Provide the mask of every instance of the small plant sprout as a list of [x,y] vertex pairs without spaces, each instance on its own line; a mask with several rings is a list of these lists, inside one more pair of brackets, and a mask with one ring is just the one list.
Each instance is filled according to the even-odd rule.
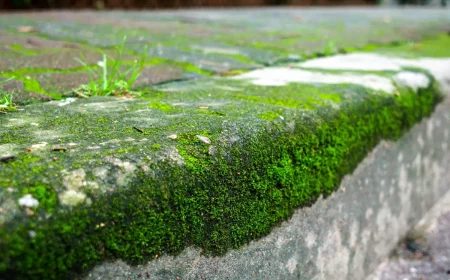
[[117,47],[118,51],[116,59],[111,59],[105,54],[103,54],[103,58],[94,66],[89,66],[82,55],[80,59],[74,58],[87,69],[90,79],[89,83],[81,86],[74,90],[75,93],[82,97],[94,96],[96,95],[107,96],[111,95],[120,96],[138,95],[138,93],[131,90],[131,88],[140,75],[144,66],[147,54],[147,46],[145,46],[139,61],[135,60],[131,66],[125,66],[122,57],[126,40],[126,36],[125,36],[120,46]]
[[[0,113],[3,113],[10,112],[18,110],[13,102],[13,94],[11,93],[9,94],[0,89]],[[2,81],[0,81],[0,84],[5,83],[13,79],[14,78],[9,78],[9,79]]]

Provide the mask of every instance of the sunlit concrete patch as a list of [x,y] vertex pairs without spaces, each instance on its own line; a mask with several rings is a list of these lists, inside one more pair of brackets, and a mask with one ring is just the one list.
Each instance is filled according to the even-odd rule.
[[398,72],[407,67],[421,68],[430,72],[439,82],[448,87],[448,74],[450,71],[450,58],[430,58],[408,59],[385,56],[380,54],[370,53],[353,53],[349,54],[343,54],[327,57],[319,58],[296,64],[297,67],[329,70],[344,70],[367,71],[393,71]]
[[75,102],[78,99],[76,98],[68,98],[58,103],[58,106],[65,106],[70,104],[71,103]]
[[402,71],[401,65],[390,59],[377,54],[367,53],[353,53],[351,54],[345,54],[326,57],[314,59],[304,62],[297,64],[297,66],[308,68],[322,69],[333,70],[342,70],[385,71]]
[[357,74],[349,73],[335,74],[289,68],[273,67],[275,68],[266,68],[249,72],[236,77],[233,79],[248,80],[256,85],[267,86],[283,86],[293,82],[302,83],[313,83],[336,84],[344,84],[344,83],[360,85],[377,91],[384,91],[388,93],[394,93],[395,87],[389,78],[371,74]]
[[425,75],[421,73],[419,73],[408,71],[405,71],[398,73],[392,77],[397,84],[406,86],[411,88],[412,89],[417,92],[418,89],[428,87],[428,86],[430,82],[429,78]]

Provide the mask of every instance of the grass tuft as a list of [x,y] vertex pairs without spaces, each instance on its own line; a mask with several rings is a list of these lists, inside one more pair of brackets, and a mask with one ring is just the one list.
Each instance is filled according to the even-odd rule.
[[79,63],[86,67],[90,78],[90,82],[73,90],[79,97],[98,96],[108,96],[112,95],[119,96],[123,96],[138,95],[138,93],[130,89],[141,74],[147,55],[147,45],[144,49],[138,62],[136,59],[132,65],[124,70],[125,66],[123,62],[122,57],[126,41],[126,37],[125,35],[120,46],[118,46],[118,53],[116,59],[108,58],[107,54],[103,54],[103,59],[94,66],[88,65],[83,56],[81,56],[81,59],[75,58]]
[[[7,93],[0,89],[0,113],[3,113],[10,112],[18,110],[13,102],[13,94],[11,93]],[[10,78],[8,79],[0,82],[0,84],[6,83],[14,78]]]

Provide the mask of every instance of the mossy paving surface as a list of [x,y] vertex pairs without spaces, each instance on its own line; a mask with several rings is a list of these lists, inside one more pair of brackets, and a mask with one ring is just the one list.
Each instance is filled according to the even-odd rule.
[[[322,85],[292,84],[288,86],[267,88],[249,85],[242,81],[220,80],[206,90],[175,92],[149,92],[140,99],[109,98],[92,98],[61,106],[56,102],[28,106],[20,113],[0,116],[0,145],[2,152],[14,155],[14,159],[1,163],[0,190],[2,217],[0,228],[0,269],[4,277],[25,278],[62,278],[80,272],[101,260],[119,257],[132,262],[138,262],[164,254],[174,254],[191,245],[203,248],[208,254],[219,254],[267,234],[274,225],[290,216],[297,207],[310,205],[321,195],[328,195],[335,189],[343,175],[348,174],[380,139],[395,139],[421,118],[430,114],[439,98],[433,85],[416,93],[402,89],[398,96],[350,85]],[[20,207],[17,202],[27,194],[40,201],[37,208]]]
[[[297,61],[312,54],[331,54],[339,48],[357,48],[368,45],[371,36],[378,43],[416,39],[442,31],[448,26],[449,14],[436,12],[432,18],[418,17],[423,25],[406,25],[408,18],[401,13],[388,13],[387,17],[372,17],[373,22],[396,25],[393,31],[366,21],[361,13],[353,17],[354,23],[342,21],[342,32],[294,26],[295,22],[310,21],[325,27],[335,23],[314,21],[318,15],[302,16],[289,12],[281,24],[260,24],[261,16],[253,24],[240,15],[225,14],[221,20],[215,12],[202,19],[196,12],[185,15],[162,13],[151,19],[142,13],[82,13],[74,15],[55,13],[0,18],[1,26],[11,37],[0,42],[0,48],[7,50],[0,59],[22,61],[18,68],[5,67],[0,76],[17,78],[1,87],[17,90],[21,103],[63,98],[75,81],[85,81],[85,69],[64,62],[72,58],[64,45],[52,50],[48,42],[70,42],[67,48],[89,49],[94,65],[101,49],[113,53],[113,49],[127,34],[126,59],[130,64],[146,43],[150,46],[146,72],[138,84],[143,95],[137,98],[94,97],[87,99],[67,99],[22,106],[19,112],[0,115],[0,279],[55,279],[74,278],[102,260],[120,258],[134,264],[165,254],[177,254],[189,245],[202,248],[206,254],[219,255],[265,235],[278,223],[289,218],[296,208],[311,205],[321,195],[327,196],[335,190],[343,176],[351,171],[381,139],[396,139],[415,123],[431,113],[441,98],[435,81],[416,92],[400,86],[395,95],[350,84],[293,84],[277,87],[259,86],[225,77],[268,65]],[[423,54],[432,53],[434,45],[446,45],[446,36],[422,43]],[[346,37],[362,26],[371,31],[360,40],[346,41]],[[392,46],[382,51],[402,54],[404,50]],[[78,23],[98,18],[98,24]],[[285,31],[286,18],[294,20]],[[343,15],[341,11],[333,20],[340,22]],[[388,78],[397,73],[377,73]],[[330,34],[341,34],[324,43]],[[298,34],[310,34],[305,38],[295,39]],[[240,27],[244,33],[231,32]]]

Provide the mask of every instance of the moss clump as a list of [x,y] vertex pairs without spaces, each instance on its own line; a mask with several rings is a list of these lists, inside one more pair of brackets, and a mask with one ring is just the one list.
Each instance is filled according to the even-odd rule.
[[161,149],[161,145],[159,144],[154,144],[150,147],[155,150],[160,150]]
[[173,110],[173,107],[170,105],[165,103],[159,102],[154,102],[150,103],[149,107],[153,109],[157,109],[164,112],[169,112]]
[[281,112],[267,111],[269,112],[264,112],[264,113],[259,115],[259,118],[270,121],[275,120],[275,119],[280,117],[281,116]]
[[30,194],[36,199],[39,201],[39,207],[43,209],[47,212],[52,213],[58,203],[57,195],[55,190],[51,187],[45,184],[41,183],[42,184],[36,184],[26,188],[22,189],[21,192],[23,195]]

